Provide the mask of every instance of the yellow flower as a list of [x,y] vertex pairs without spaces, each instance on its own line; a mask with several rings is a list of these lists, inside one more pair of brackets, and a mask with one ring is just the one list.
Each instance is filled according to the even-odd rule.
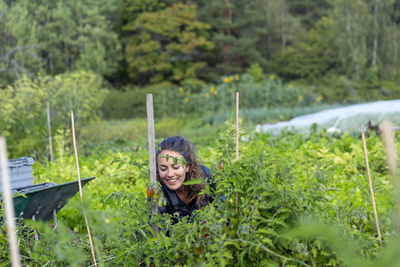
[[183,93],[184,89],[185,88],[181,87],[179,89],[180,93]]
[[186,97],[184,100],[185,103],[188,103],[189,101],[188,97],[187,99]]
[[302,102],[303,101],[303,97],[304,96],[300,95],[298,97],[298,102]]
[[235,80],[239,80],[239,76],[237,75],[235,75]]
[[215,88],[213,87],[210,88],[210,93],[213,93],[215,90]]
[[274,75],[270,75],[269,78],[271,80],[275,79],[274,78]]
[[319,95],[316,99],[316,102],[320,102],[322,99],[323,98],[321,94],[320,97]]
[[292,84],[290,82],[288,85],[288,88],[292,88]]
[[233,79],[233,77],[227,77],[224,79],[224,83],[226,83],[226,84],[231,82]]
[[219,93],[216,91],[214,91],[213,94],[216,95]]
[[208,93],[206,93],[205,96],[208,97],[211,95]]

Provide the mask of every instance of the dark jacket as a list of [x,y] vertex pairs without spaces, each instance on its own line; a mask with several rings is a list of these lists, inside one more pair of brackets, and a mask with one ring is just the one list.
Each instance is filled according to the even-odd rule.
[[[178,222],[178,219],[186,216],[193,217],[193,211],[205,206],[212,202],[214,200],[212,196],[206,195],[200,206],[200,207],[196,204],[196,200],[194,198],[190,203],[186,204],[180,199],[175,191],[169,189],[168,187],[161,183],[162,187],[161,188],[163,192],[166,202],[166,206],[159,207],[159,213],[162,214],[167,213],[172,215],[177,214],[177,217],[173,218],[173,223]],[[202,165],[201,166],[206,177],[206,181],[210,186],[212,190],[216,190],[216,185],[212,182],[210,170],[206,166]]]

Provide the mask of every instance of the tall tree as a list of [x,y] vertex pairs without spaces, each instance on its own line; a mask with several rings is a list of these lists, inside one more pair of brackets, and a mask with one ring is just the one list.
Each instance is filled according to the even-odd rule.
[[209,59],[213,68],[213,73],[219,74],[217,76],[243,72],[246,69],[253,63],[258,63],[262,66],[264,70],[272,71],[270,63],[277,51],[284,49],[296,39],[299,32],[301,32],[299,21],[294,18],[288,11],[285,1],[261,0],[248,1],[244,0],[216,0],[212,1],[208,0],[197,0],[199,7],[199,16],[202,21],[206,21],[212,25],[212,39],[216,46]]
[[10,3],[5,2],[7,1],[0,0],[0,87],[4,86],[14,80],[20,75],[27,72],[26,67],[17,59],[17,55],[20,54],[24,55],[25,58],[36,58],[36,54],[31,52],[31,45],[18,45],[16,39],[7,28],[7,22],[10,15]]
[[365,74],[368,55],[367,50],[367,41],[368,29],[365,25],[370,25],[371,21],[371,16],[366,3],[365,0],[335,0],[333,3],[333,10],[330,15],[337,24],[335,41],[337,46],[340,47],[338,56],[342,63],[345,73],[356,80],[360,80],[361,76]]
[[[398,1],[392,0],[369,0],[367,1],[372,18],[371,27],[367,27],[371,29],[368,35],[368,47],[370,52],[368,57],[369,63],[376,74],[380,76],[380,77],[389,78],[399,77],[400,71],[398,70],[400,66],[399,44],[400,42],[400,31],[399,24],[396,22],[396,5],[398,5]],[[399,10],[397,10],[398,14],[400,14]]]
[[396,0],[335,0],[333,3],[333,11],[328,15],[336,22],[335,45],[340,48],[338,56],[341,62],[343,72],[349,77],[359,80],[372,72],[379,76],[392,79],[399,76],[400,58],[399,54],[400,30],[392,15],[396,4]]
[[196,16],[196,6],[191,4],[177,4],[152,12],[143,12],[137,16],[137,18],[125,26],[125,30],[133,32],[125,49],[125,58],[128,65],[128,72],[131,78],[135,81],[143,84],[149,83],[158,83],[164,81],[169,81],[175,83],[180,83],[184,81],[196,79],[198,71],[207,64],[202,59],[202,53],[212,48],[213,44],[208,40],[207,36],[210,26],[197,20]]
[[114,13],[119,0],[106,1],[91,0],[81,1],[77,0],[65,1],[38,1],[20,0],[13,3],[7,17],[6,28],[15,39],[17,46],[29,47],[29,52],[36,57],[27,57],[21,53],[15,54],[15,59],[29,73],[34,74],[41,71],[51,74],[61,73],[69,70],[81,68],[92,70],[100,74],[109,75],[115,71],[120,57],[120,46],[117,35],[113,29],[113,25],[108,20]]
[[356,80],[367,80],[383,78],[394,78],[399,77],[400,63],[399,51],[400,37],[400,29],[396,23],[396,11],[396,0],[336,0],[331,2],[333,8],[328,10],[327,16],[323,17],[299,42],[285,50],[281,51],[275,61],[275,69],[286,78],[305,78],[314,81],[329,73],[340,75]]
[[1,82],[5,83],[5,81],[9,79],[6,78],[5,72],[10,70],[11,68],[15,67],[12,63],[12,51],[9,51],[10,47],[10,43],[12,42],[10,34],[6,31],[5,26],[6,17],[9,9],[5,2],[2,0],[0,0],[0,86],[2,85]]
[[297,79],[305,79],[311,82],[315,82],[317,80],[330,73],[335,73],[337,69],[340,69],[341,63],[338,59],[337,56],[339,49],[335,44],[335,38],[336,22],[330,18],[324,17],[317,23],[315,27],[302,36],[299,41],[284,50],[281,50],[277,55],[274,61],[274,70],[283,78],[288,80]]
[[[153,12],[157,11],[166,7],[166,1],[150,0],[122,0],[122,4],[119,23],[117,29],[117,31],[122,48],[123,54],[126,49],[127,45],[131,42],[132,36],[136,34],[132,29],[131,23],[135,21],[140,14],[146,12]],[[111,77],[108,78],[113,84],[117,88],[130,83],[132,79],[129,74],[128,65],[127,61],[125,56],[123,56],[120,62],[118,67],[118,71]]]

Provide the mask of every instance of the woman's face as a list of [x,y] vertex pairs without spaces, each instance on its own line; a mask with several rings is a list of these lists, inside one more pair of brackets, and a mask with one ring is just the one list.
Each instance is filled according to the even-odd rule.
[[184,163],[183,156],[178,152],[167,150],[163,150],[159,155],[157,159],[158,167],[159,174],[162,181],[169,189],[173,190],[177,190],[181,187],[185,180],[186,174],[189,170],[189,166],[184,166],[183,161]]

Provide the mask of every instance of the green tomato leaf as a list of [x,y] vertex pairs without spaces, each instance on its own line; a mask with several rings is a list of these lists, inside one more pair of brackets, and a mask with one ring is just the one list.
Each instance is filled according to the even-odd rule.
[[194,179],[192,179],[183,183],[185,185],[190,185],[201,184],[203,182],[202,179],[198,178]]

